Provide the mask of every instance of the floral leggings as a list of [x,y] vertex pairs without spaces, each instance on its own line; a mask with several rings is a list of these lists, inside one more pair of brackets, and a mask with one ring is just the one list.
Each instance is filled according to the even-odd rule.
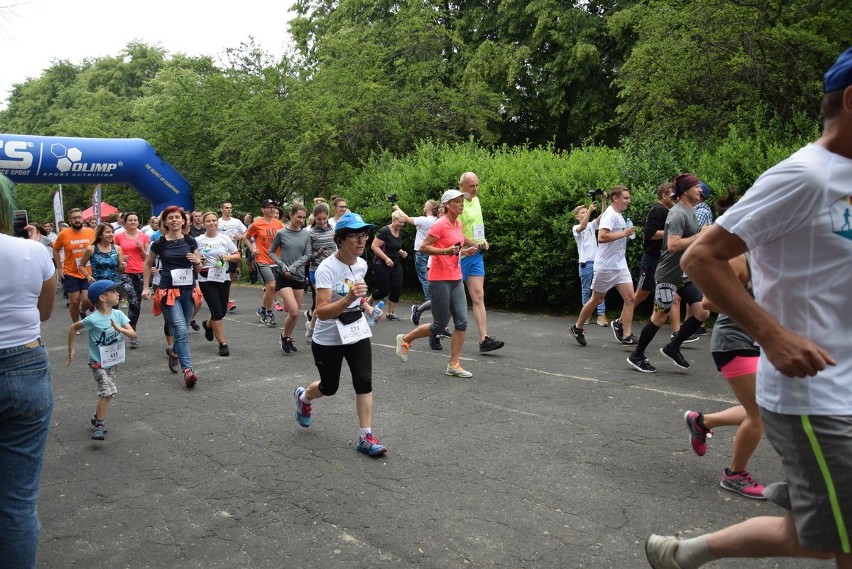
[[132,327],[135,331],[140,315],[141,309],[141,295],[143,288],[143,273],[125,273],[121,276],[122,284],[122,288],[126,296],[128,303],[128,316]]

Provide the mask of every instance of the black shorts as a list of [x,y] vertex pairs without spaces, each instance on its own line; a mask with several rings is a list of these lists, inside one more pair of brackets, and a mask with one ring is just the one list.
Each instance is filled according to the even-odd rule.
[[65,275],[63,282],[63,287],[65,291],[69,293],[87,291],[89,287],[89,283],[87,279],[83,279],[68,275]]
[[276,270],[275,272],[276,277],[275,282],[275,290],[280,290],[284,288],[291,288],[295,290],[303,290],[305,285],[304,280],[297,279],[286,277]]
[[654,291],[655,287],[655,281],[654,277],[659,260],[659,257],[654,257],[645,253],[642,257],[640,265],[640,271],[637,286],[637,290],[641,289],[649,293]]

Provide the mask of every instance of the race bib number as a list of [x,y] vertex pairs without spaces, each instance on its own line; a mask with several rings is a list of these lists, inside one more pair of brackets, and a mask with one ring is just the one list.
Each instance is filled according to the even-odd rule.
[[351,344],[361,340],[373,336],[365,316],[364,318],[363,314],[361,318],[350,324],[345,324],[338,319],[334,319],[343,344]]
[[173,286],[187,286],[192,285],[193,281],[193,274],[192,269],[188,268],[183,269],[174,269],[170,271]]
[[480,223],[473,226],[473,239],[478,241],[485,240],[485,233],[484,224]]
[[125,361],[125,341],[120,341],[113,344],[105,346],[99,346],[101,368],[110,368]]
[[213,267],[208,270],[207,279],[208,281],[219,282],[224,282],[227,278],[227,268],[223,267]]

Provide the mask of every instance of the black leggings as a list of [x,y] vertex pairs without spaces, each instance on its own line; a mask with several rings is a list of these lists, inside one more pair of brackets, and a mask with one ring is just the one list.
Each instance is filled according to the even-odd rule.
[[122,288],[128,301],[128,316],[132,327],[135,331],[140,316],[141,308],[141,296],[143,288],[143,273],[126,273],[121,276]]
[[400,299],[403,281],[403,274],[402,267],[399,261],[394,261],[394,266],[390,268],[383,264],[374,264],[374,273],[378,290],[372,294],[373,300],[379,300],[387,296],[391,302],[397,303]]
[[372,392],[372,369],[371,346],[369,337],[352,344],[344,345],[326,346],[312,342],[311,346],[316,366],[320,375],[319,391],[326,396],[333,396],[338,391],[343,358],[345,358],[351,373],[353,386],[356,394],[366,394]]
[[222,320],[227,312],[227,308],[231,281],[227,280],[223,282],[207,281],[199,282],[200,289],[211,314],[210,320],[215,321]]

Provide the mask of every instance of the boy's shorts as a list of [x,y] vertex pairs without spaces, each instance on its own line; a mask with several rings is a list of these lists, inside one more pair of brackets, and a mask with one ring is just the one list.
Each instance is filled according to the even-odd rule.
[[116,370],[115,366],[109,368],[93,367],[100,364],[89,363],[98,386],[98,396],[101,398],[114,396],[117,392],[117,389],[115,384]]
[[850,553],[849,536],[852,530],[848,523],[852,518],[852,416],[807,416],[778,414],[761,408],[761,415],[768,440],[781,456],[785,481],[768,485],[765,494],[768,500],[792,512],[800,544],[805,548],[822,551]]

